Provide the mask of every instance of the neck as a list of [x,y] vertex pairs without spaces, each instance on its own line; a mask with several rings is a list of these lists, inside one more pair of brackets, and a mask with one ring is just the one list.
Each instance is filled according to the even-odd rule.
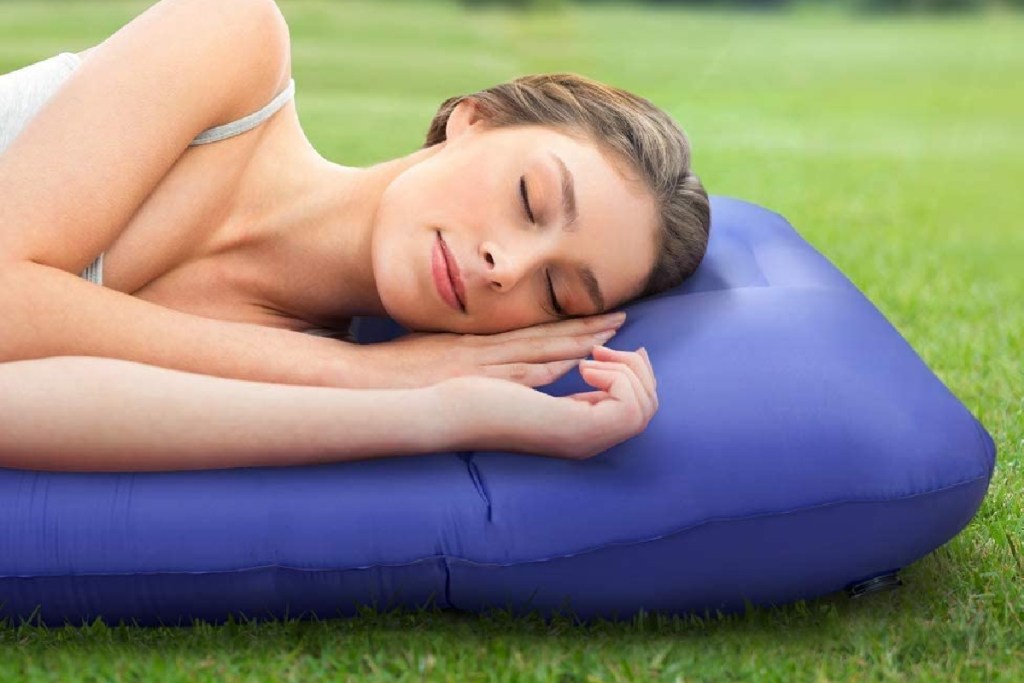
[[407,156],[363,168],[346,167],[324,159],[310,146],[294,157],[281,158],[265,172],[253,171],[264,182],[254,181],[250,190],[239,197],[238,226],[244,226],[224,255],[244,297],[297,322],[297,328],[308,324],[329,327],[346,327],[352,316],[387,316],[378,294],[372,266],[371,248],[374,222],[381,195],[394,178],[411,166],[434,153],[434,148],[418,150]]

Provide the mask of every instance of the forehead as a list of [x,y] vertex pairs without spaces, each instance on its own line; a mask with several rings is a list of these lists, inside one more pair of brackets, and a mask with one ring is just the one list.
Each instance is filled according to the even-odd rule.
[[[544,219],[555,223],[568,248],[569,258],[591,268],[599,284],[607,306],[612,307],[636,293],[652,265],[655,234],[658,216],[654,197],[636,173],[624,162],[586,139],[541,128],[522,128],[529,141],[521,139],[524,169],[528,175],[532,201],[536,200]],[[560,161],[564,163],[572,189],[577,219],[564,231],[563,172]],[[573,287],[571,313],[594,313],[594,306],[581,286]]]

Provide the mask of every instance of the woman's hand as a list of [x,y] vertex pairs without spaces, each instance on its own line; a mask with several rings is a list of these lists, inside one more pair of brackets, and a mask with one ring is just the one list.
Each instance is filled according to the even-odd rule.
[[514,382],[486,377],[459,377],[439,383],[436,387],[453,429],[461,431],[449,440],[453,450],[498,450],[520,452],[574,459],[586,459],[643,432],[658,407],[655,378],[650,360],[644,347],[635,352],[618,351],[599,346],[594,349],[595,361],[581,363],[580,370],[583,379],[598,390],[561,397],[554,397]]
[[412,333],[391,341],[365,345],[361,348],[374,386],[380,388],[412,388],[429,386],[445,380],[467,376],[479,376],[510,381],[529,387],[546,385],[558,379],[590,353],[595,346],[611,338],[625,319],[625,313],[619,313],[552,322],[491,335],[447,333]]

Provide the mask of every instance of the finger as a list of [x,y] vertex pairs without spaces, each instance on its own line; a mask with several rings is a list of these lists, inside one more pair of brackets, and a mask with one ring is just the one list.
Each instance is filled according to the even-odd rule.
[[625,377],[629,387],[633,393],[632,401],[636,406],[645,420],[655,412],[656,408],[654,403],[632,368],[621,362],[609,362],[598,360],[592,362],[588,362],[587,366],[608,372],[619,373]]
[[615,401],[600,402],[597,406],[598,411],[604,405],[606,410],[611,410],[617,421],[622,418],[627,429],[633,435],[642,430],[649,421],[653,411],[643,390],[631,369],[623,364],[604,364],[608,367],[594,367],[602,364],[599,362],[592,365],[588,363],[581,364],[581,374],[588,383],[607,392]]
[[594,350],[594,360],[623,363],[631,369],[640,383],[649,401],[653,403],[656,399],[656,393],[652,374],[648,365],[641,355],[635,352],[622,351],[598,345]]
[[647,346],[641,346],[638,352],[643,354],[643,359],[647,361],[647,370],[649,370],[651,379],[654,380],[654,385],[656,389],[657,383],[657,378],[654,374],[654,366],[651,365],[650,358],[650,354],[647,353]]
[[656,394],[657,384],[657,378],[654,372],[652,363],[650,359],[649,355],[645,347],[641,347],[639,351],[642,355],[648,367],[655,392]]
[[657,403],[657,392],[654,382],[654,375],[639,349],[635,351],[628,351],[615,349],[604,346],[598,346],[594,358],[622,362],[632,370],[643,387],[648,399],[653,403]]
[[630,383],[622,372],[593,361],[587,361],[580,364],[580,374],[588,384],[600,390],[607,395],[619,401],[628,400],[635,401],[635,392],[632,388]]
[[511,363],[482,366],[480,374],[485,376],[508,380],[532,387],[543,386],[549,384],[579,364],[579,359],[569,359],[543,363]]
[[553,321],[493,334],[477,336],[483,341],[501,344],[510,341],[540,337],[550,337],[554,335],[569,337],[599,332],[606,329],[618,328],[626,319],[626,312],[613,312],[605,314]]
[[654,401],[650,396],[633,368],[624,363],[603,361],[598,360],[581,363],[581,374],[584,368],[595,369],[618,373],[624,376],[635,397],[632,401],[638,405],[644,416],[651,415],[655,411]]
[[550,362],[541,365],[546,369],[546,373],[541,371],[540,375],[550,377],[540,385],[531,385],[534,386],[540,386],[548,384],[558,379],[563,376],[571,370],[579,365],[581,359],[577,358]]
[[592,353],[595,346],[605,343],[615,335],[616,330],[606,330],[596,333],[587,333],[574,337],[559,336],[555,337],[536,336],[506,342],[501,344],[495,343],[479,348],[474,365],[499,365],[515,363],[545,363],[573,359],[578,360]]

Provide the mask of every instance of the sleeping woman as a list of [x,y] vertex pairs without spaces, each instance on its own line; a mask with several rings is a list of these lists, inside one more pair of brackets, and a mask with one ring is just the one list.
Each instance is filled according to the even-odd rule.
[[[444,101],[430,124],[424,146],[408,155],[363,168],[343,166],[319,156],[304,134],[295,108],[288,27],[274,0],[161,0],[101,43],[79,53],[63,52],[0,77],[0,467],[78,471],[139,471],[290,465],[457,450],[490,449],[568,458],[589,457],[642,432],[657,409],[656,381],[647,350],[614,350],[603,346],[625,318],[613,309],[676,286],[695,270],[706,249],[710,219],[708,196],[691,167],[688,141],[673,119],[644,99],[571,73],[528,76]],[[353,316],[388,316],[413,333],[388,342],[360,345],[345,334]],[[591,391],[556,398],[535,390],[577,367]]]

